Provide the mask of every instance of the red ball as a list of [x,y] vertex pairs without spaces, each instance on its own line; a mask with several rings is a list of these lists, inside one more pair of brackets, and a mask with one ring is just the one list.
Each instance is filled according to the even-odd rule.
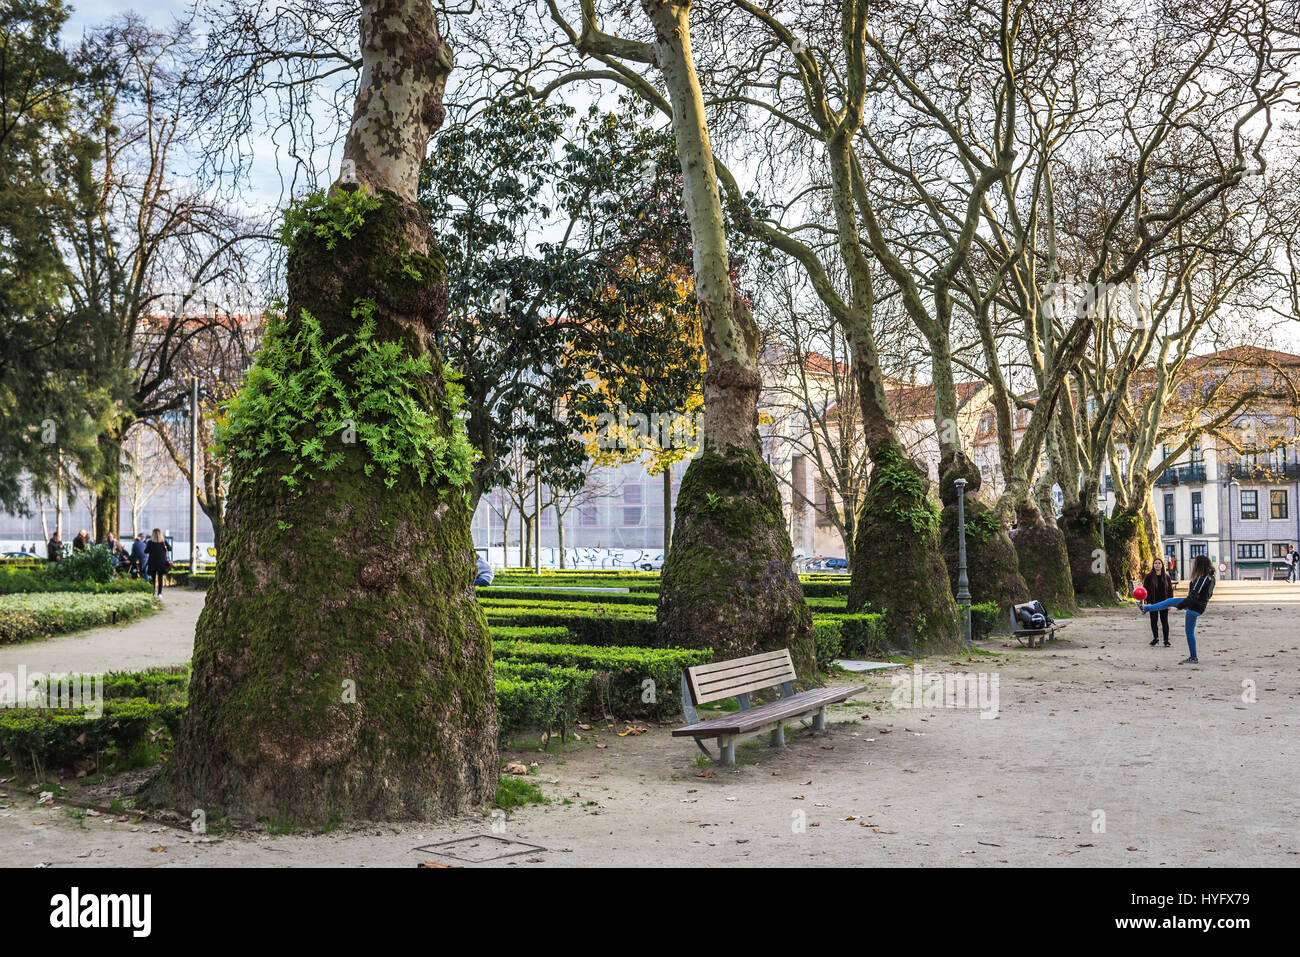
[[1147,592],[1145,588],[1141,586],[1138,586],[1133,589],[1132,594],[1133,598],[1139,601],[1143,601],[1147,596]]

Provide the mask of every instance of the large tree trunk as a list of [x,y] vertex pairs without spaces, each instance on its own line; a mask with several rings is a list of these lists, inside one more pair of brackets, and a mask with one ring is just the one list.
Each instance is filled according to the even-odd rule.
[[978,468],[961,453],[957,454],[943,465],[943,476],[940,482],[940,497],[943,507],[941,518],[941,542],[950,580],[954,583],[958,581],[958,532],[956,479],[961,477],[967,480],[964,507],[967,568],[972,604],[995,603],[1005,615],[1012,605],[1029,600],[1028,587],[1021,573],[1018,554],[997,512],[977,497],[982,481]]
[[1037,505],[1030,499],[1022,502],[1016,509],[1017,525],[1013,540],[1019,559],[1021,572],[1031,597],[1041,601],[1053,614],[1070,614],[1076,609],[1076,603],[1065,537],[1055,523],[1047,521]]
[[[474,557],[465,495],[439,472],[423,485],[407,463],[389,488],[365,445],[335,434],[321,437],[343,460],[295,493],[277,479],[292,467],[294,452],[248,460],[233,455],[231,490],[216,578],[197,626],[189,705],[173,759],[155,782],[154,795],[172,806],[245,820],[269,817],[316,825],[338,819],[426,819],[478,808],[493,795],[497,780],[495,699],[488,630],[472,589]],[[328,213],[298,232],[288,258],[286,338],[299,331],[304,311],[320,323],[324,341],[356,336],[358,300],[375,300],[376,342],[397,343],[406,355],[432,357],[432,374],[411,376],[408,385],[443,437],[453,434],[432,328],[447,315],[446,284],[424,211],[415,202],[416,179],[429,135],[442,121],[441,95],[452,57],[437,31],[429,0],[366,0],[361,19],[362,87],[343,155],[355,165],[356,180],[383,200],[358,229],[331,250],[315,231]],[[335,370],[344,390],[357,390],[351,366]],[[387,409],[368,425],[392,426]],[[403,271],[403,263],[417,266],[419,280]],[[264,470],[254,483],[245,480],[255,466]]]
[[1150,564],[1150,547],[1147,541],[1140,508],[1125,507],[1116,511],[1106,523],[1106,557],[1114,587],[1122,594],[1128,594],[1135,584],[1140,584]]
[[800,674],[811,677],[815,670],[810,613],[792,565],[792,549],[776,478],[760,455],[757,404],[761,381],[757,366],[758,330],[749,309],[733,288],[721,206],[701,91],[692,58],[689,28],[689,2],[642,0],[654,29],[658,59],[673,106],[673,126],[683,178],[683,200],[692,235],[694,275],[706,358],[702,450],[689,467],[678,491],[673,549],[665,557],[658,610],[660,637],[663,644],[714,649],[719,660],[789,646]]
[[98,443],[102,461],[95,490],[98,499],[94,525],[94,538],[96,542],[106,542],[109,532],[116,536],[120,534],[120,510],[122,439],[120,431],[112,431],[101,436]]
[[887,646],[879,651],[923,652],[953,650],[963,643],[958,612],[939,541],[939,514],[930,494],[930,482],[925,468],[907,457],[897,439],[884,394],[877,355],[866,330],[848,330],[852,347],[853,367],[872,466],[856,530],[847,608],[884,614]]
[[1090,506],[1089,501],[1096,501],[1095,491],[1086,490],[1078,502],[1064,506],[1059,526],[1064,537],[1068,556],[1072,581],[1077,601],[1081,604],[1093,606],[1112,606],[1116,604],[1115,586],[1109,571],[1102,539],[1102,516],[1097,508]]

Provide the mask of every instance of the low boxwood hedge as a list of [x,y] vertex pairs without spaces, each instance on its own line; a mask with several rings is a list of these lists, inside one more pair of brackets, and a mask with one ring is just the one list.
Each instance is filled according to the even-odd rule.
[[476,588],[478,600],[495,599],[518,603],[549,602],[641,605],[654,606],[658,600],[658,593],[643,591],[622,593],[578,592],[541,588],[498,587],[494,585]]
[[549,602],[521,603],[511,600],[493,598],[482,601],[487,620],[494,630],[502,626],[516,627],[531,626],[564,627],[576,643],[601,646],[632,646],[653,647],[658,644],[658,630],[654,606],[600,603],[596,602]]
[[[861,658],[874,653],[883,653],[888,650],[883,628],[884,616],[876,613],[839,613],[814,615],[814,637],[816,641],[819,663],[838,657]],[[836,632],[838,632],[838,652],[833,652]]]
[[0,595],[0,644],[21,642],[103,625],[124,622],[153,612],[158,606],[151,593],[95,594],[68,592]]
[[594,673],[576,668],[560,668],[538,663],[503,660],[494,663],[497,700],[498,736],[504,738],[528,729],[538,729],[547,733],[559,732],[563,738],[577,717]]
[[44,779],[47,769],[69,767],[78,761],[89,758],[98,763],[106,751],[114,750],[119,757],[127,755],[144,742],[146,735],[155,728],[166,728],[174,737],[179,729],[184,707],[178,703],[154,703],[139,697],[104,702],[102,713],[96,716],[87,711],[27,709],[0,711],[0,750],[8,755],[15,773],[25,782]]
[[512,660],[564,667],[572,667],[595,672],[583,709],[594,715],[615,715],[621,717],[644,717],[661,720],[680,714],[680,675],[685,668],[709,662],[713,659],[713,651],[666,648],[618,647],[494,640],[493,649],[497,660]]

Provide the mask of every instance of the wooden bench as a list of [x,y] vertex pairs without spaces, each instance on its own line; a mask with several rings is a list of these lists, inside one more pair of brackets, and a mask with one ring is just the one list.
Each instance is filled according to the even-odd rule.
[[[776,651],[688,668],[682,674],[682,703],[686,726],[673,731],[674,737],[692,737],[703,752],[723,765],[733,765],[735,760],[735,738],[743,734],[770,731],[769,746],[784,746],[784,721],[812,714],[813,730],[825,730],[825,707],[861,693],[866,687],[815,689],[799,693],[794,690],[795,671],[788,649]],[[697,706],[732,698],[737,700],[741,710],[701,722],[696,711]],[[750,692],[779,688],[782,697],[776,702],[750,707]],[[720,756],[715,759],[701,739],[716,738]]]
[[1055,639],[1055,633],[1061,626],[1048,617],[1048,627],[1041,629],[1029,629],[1023,628],[1018,616],[1020,609],[1029,609],[1034,603],[1033,601],[1019,605],[1012,606],[1010,613],[1010,622],[1013,636],[1023,644],[1027,643],[1030,648],[1035,647],[1035,641],[1038,647],[1043,647],[1045,639]]

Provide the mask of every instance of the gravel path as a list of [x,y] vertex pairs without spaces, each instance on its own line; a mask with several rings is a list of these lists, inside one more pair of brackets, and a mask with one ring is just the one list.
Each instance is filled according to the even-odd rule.
[[134,670],[187,663],[192,655],[195,624],[204,602],[205,593],[182,588],[170,588],[163,591],[163,608],[145,618],[123,625],[110,625],[39,641],[12,645],[0,645],[0,672],[16,674],[20,666],[25,666],[28,673],[96,673],[117,670]]

